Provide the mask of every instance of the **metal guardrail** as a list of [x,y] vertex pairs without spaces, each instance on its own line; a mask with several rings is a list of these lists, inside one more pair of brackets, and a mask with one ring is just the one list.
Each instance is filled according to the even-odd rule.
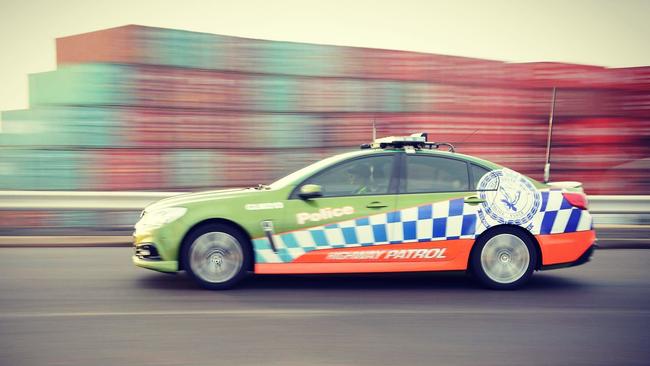
[[[186,192],[79,192],[61,191],[0,191],[0,210],[86,210],[109,211],[120,211],[141,210],[150,203]],[[650,196],[589,196],[589,211],[594,214],[650,214]]]
[[114,192],[64,191],[0,191],[0,210],[82,210],[105,211],[139,211],[149,204],[158,200],[180,194],[185,192]]
[[589,202],[589,211],[594,214],[650,214],[650,196],[644,195],[598,195],[596,196],[588,196]]
[[[186,192],[88,192],[66,191],[0,191],[0,214],[4,211],[42,211],[139,212],[147,205],[158,200],[181,194]],[[593,216],[601,248],[650,248],[650,196],[600,195],[602,196],[589,196],[591,212]],[[60,227],[56,222],[47,226],[9,229],[0,233],[0,247],[46,246],[128,246],[131,242],[132,225],[119,225],[107,223],[90,227]]]
[[[150,203],[186,192],[119,192],[59,191],[0,191],[0,210],[95,210],[99,211],[140,210]],[[650,214],[650,195],[597,195],[588,197],[590,204],[590,212],[594,214]]]

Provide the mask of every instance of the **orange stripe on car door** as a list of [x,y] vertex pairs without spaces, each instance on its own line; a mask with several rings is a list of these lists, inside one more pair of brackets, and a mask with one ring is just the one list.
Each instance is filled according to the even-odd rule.
[[[361,247],[315,250],[305,254],[288,263],[260,263],[255,265],[255,273],[264,274],[353,273],[391,272],[432,271],[466,270],[469,256],[474,240],[470,238],[444,241],[420,242],[401,244],[391,244]],[[444,259],[437,256],[429,258],[402,258],[386,255],[388,251],[405,251],[391,253],[413,253],[418,250],[428,250],[430,249],[440,249],[430,253],[440,253],[443,248]],[[340,255],[329,255],[333,253],[361,253],[372,254],[372,252],[384,252],[385,254],[375,258],[370,255],[367,259],[341,259]]]

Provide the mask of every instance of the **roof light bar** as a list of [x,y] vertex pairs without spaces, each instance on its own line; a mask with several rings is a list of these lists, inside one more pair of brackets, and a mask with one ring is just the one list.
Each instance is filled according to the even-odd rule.
[[400,149],[408,146],[420,149],[428,147],[429,149],[438,148],[441,146],[448,146],[450,152],[455,152],[455,148],[452,144],[443,142],[439,143],[435,142],[427,142],[428,134],[426,133],[415,133],[408,136],[392,136],[376,139],[371,143],[360,145],[361,149],[376,149],[395,148]]

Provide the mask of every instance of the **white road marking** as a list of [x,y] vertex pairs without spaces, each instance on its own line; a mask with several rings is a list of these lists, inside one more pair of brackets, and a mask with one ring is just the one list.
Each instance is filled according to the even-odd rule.
[[354,316],[377,315],[495,315],[518,314],[560,314],[565,315],[569,311],[574,310],[571,315],[602,315],[606,314],[627,315],[636,315],[650,316],[650,310],[602,309],[563,308],[551,309],[541,309],[528,308],[524,309],[446,309],[380,310],[342,310],[314,309],[310,310],[302,309],[284,309],[274,310],[270,309],[254,310],[195,310],[185,311],[181,310],[155,311],[109,312],[62,312],[40,313],[0,313],[0,320],[7,319],[42,318],[100,317],[160,316],[192,316],[196,315],[217,316],[269,317],[304,316]]
[[626,241],[645,242],[650,240],[647,238],[598,238],[598,242],[609,241]]
[[646,225],[624,224],[594,224],[594,228],[597,230],[602,229],[650,229],[650,225]]

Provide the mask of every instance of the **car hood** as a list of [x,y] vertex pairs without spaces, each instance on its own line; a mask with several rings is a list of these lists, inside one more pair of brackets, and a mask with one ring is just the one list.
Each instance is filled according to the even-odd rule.
[[160,200],[149,205],[145,209],[145,211],[151,211],[168,207],[179,206],[183,206],[198,202],[202,202],[214,200],[219,200],[249,194],[254,194],[262,192],[260,190],[252,188],[237,188],[233,189],[229,189],[197,192],[191,193],[181,194]]

